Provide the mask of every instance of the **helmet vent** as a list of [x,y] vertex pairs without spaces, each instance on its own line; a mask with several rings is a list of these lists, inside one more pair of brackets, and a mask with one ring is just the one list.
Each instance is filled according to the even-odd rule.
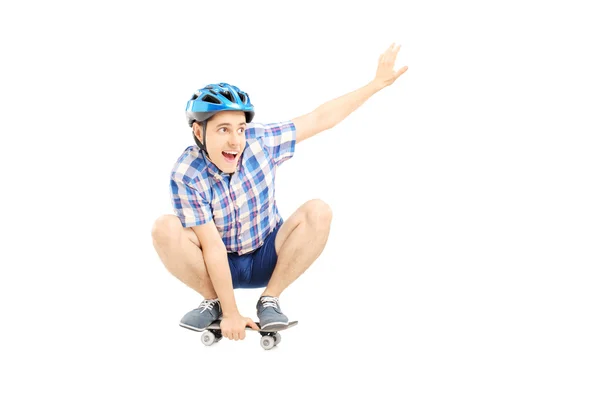
[[221,91],[220,93],[226,98],[230,101],[233,102],[234,100],[232,94],[228,91]]
[[246,101],[246,95],[243,93],[238,93],[242,102],[245,103]]
[[202,99],[203,101],[212,103],[217,104],[222,104],[220,100],[213,96],[209,94],[206,94]]

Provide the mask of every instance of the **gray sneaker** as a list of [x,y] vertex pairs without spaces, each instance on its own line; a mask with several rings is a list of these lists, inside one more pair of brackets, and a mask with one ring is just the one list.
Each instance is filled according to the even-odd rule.
[[213,299],[211,300],[205,300],[195,309],[188,312],[181,320],[179,326],[196,331],[201,331],[206,329],[210,325],[217,320],[222,318],[222,311],[219,299]]
[[257,315],[259,319],[261,330],[271,330],[275,331],[288,326],[288,318],[283,314],[279,305],[279,299],[276,297],[266,296],[262,296],[257,303]]

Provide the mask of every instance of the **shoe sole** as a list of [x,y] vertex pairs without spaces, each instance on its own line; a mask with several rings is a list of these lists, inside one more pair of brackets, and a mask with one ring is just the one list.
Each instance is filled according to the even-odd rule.
[[264,325],[260,324],[260,330],[270,330],[274,331],[283,329],[288,327],[289,323],[289,322],[284,323],[280,322],[272,322]]
[[179,326],[195,331],[200,332],[206,330],[206,328],[199,329],[199,328],[192,326],[180,323]]
[[[183,323],[179,323],[179,327],[180,326],[184,328],[189,329],[194,331],[199,332],[205,331],[208,327],[208,326],[204,328],[198,328],[194,326],[188,325]],[[222,317],[220,317],[219,316],[218,321],[222,320]],[[215,321],[214,321],[210,324],[212,325]]]

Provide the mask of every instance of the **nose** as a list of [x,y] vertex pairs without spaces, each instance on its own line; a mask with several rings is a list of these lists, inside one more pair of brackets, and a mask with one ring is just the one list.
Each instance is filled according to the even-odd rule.
[[237,147],[241,145],[242,137],[239,135],[235,133],[229,136],[229,144],[233,147]]

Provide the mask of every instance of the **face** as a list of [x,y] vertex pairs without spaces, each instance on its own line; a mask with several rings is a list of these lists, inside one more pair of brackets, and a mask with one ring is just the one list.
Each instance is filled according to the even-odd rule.
[[[245,132],[246,126],[246,120],[244,112],[240,111],[223,111],[216,114],[207,122],[206,147],[210,159],[222,172],[229,173],[235,172],[242,153],[246,144]],[[194,132],[199,141],[203,142],[202,131],[202,127],[198,124],[194,124]]]

